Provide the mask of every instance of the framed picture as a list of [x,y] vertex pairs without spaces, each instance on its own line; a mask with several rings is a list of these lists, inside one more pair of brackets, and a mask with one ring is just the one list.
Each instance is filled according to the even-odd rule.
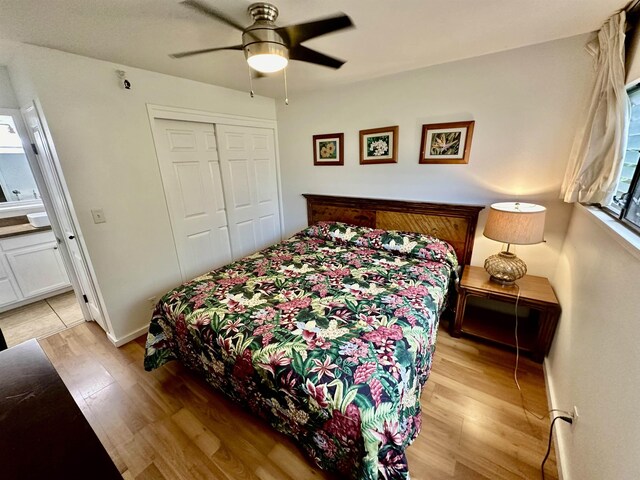
[[397,163],[398,139],[399,126],[395,126],[387,127],[360,131],[360,164],[374,164]]
[[458,122],[422,125],[422,134],[419,164],[468,164],[475,121],[467,121],[465,122]]
[[334,134],[313,135],[314,161],[314,165],[344,165],[343,151],[344,135],[343,133],[332,133]]

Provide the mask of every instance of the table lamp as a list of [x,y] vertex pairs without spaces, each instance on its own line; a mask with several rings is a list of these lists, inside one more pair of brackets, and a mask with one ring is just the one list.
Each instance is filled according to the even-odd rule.
[[491,204],[483,235],[490,239],[507,244],[507,249],[487,258],[484,265],[485,270],[489,273],[491,281],[505,285],[511,285],[526,274],[527,270],[525,262],[509,251],[511,244],[522,245],[536,244],[544,241],[544,229],[546,208],[537,204],[514,202],[504,202]]

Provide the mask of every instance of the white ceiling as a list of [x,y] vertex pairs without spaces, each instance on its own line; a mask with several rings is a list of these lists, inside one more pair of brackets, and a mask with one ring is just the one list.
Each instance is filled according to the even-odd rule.
[[[595,30],[613,13],[624,6],[627,0],[292,0],[273,0],[281,12],[277,25],[298,23],[340,12],[349,14],[357,28],[308,41],[307,46],[348,61],[339,71],[300,62],[292,62],[288,70],[289,90],[297,92],[337,85],[571,36]],[[237,51],[225,51],[179,60],[168,58],[169,53],[193,49],[240,44],[240,32],[183,6],[176,0],[1,0],[0,38],[44,46],[108,61],[238,89],[248,89],[248,73],[243,54]],[[246,10],[251,1],[239,0],[204,0],[223,10],[243,24],[251,23]],[[253,83],[258,94],[281,97],[283,85],[281,78],[265,78]]]

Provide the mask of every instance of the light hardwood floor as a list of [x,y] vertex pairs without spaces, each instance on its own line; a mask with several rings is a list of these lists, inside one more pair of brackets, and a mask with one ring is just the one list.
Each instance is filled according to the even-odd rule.
[[41,338],[58,332],[84,322],[83,314],[74,292],[70,291],[65,293],[23,306],[0,314],[0,327],[9,347],[16,345],[32,338]]
[[[150,373],[144,372],[143,365],[144,337],[117,349],[111,345],[97,324],[85,323],[40,340],[41,344],[125,479],[216,479],[305,480],[334,478],[312,466],[289,439],[253,417],[215,391],[176,361]],[[407,451],[411,475],[414,480],[441,479],[489,479],[540,478],[539,466],[546,449],[549,419],[539,420],[523,412],[519,394],[513,382],[514,354],[464,339],[453,339],[441,327],[433,370],[422,397],[423,427],[421,434]],[[541,416],[546,412],[546,396],[541,366],[524,359],[519,370],[519,379],[529,408]],[[546,470],[548,479],[558,478],[553,454]]]

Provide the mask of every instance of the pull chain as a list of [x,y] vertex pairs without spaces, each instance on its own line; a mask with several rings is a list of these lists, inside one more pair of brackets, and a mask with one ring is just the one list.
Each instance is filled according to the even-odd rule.
[[289,105],[288,94],[287,80],[286,69],[287,71],[286,66],[283,70],[284,82],[285,100],[285,105]]
[[254,98],[254,92],[252,84],[252,73],[251,68],[248,69],[249,73],[249,77],[250,91],[250,97],[253,98]]

